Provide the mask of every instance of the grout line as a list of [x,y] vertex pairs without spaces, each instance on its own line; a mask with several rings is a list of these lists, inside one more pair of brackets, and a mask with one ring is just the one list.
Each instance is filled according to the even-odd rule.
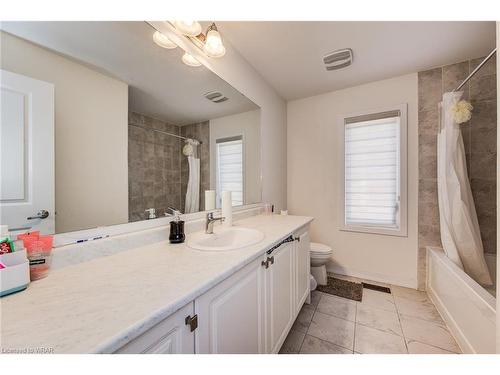
[[355,306],[355,310],[354,327],[353,342],[353,346],[352,348],[354,354],[355,345],[356,341],[356,335],[357,319],[357,315],[358,303],[356,303]]
[[409,354],[409,351],[407,342],[405,334],[402,326],[400,313],[396,302],[396,300],[394,297],[394,303],[396,310],[397,316],[401,331],[403,339],[407,354]]

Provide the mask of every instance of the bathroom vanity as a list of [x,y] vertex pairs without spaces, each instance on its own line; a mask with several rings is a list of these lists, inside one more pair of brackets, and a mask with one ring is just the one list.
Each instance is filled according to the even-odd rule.
[[[58,353],[79,353],[83,352],[118,353],[277,353],[309,294],[309,242],[308,227],[313,218],[306,217],[271,215],[258,215],[235,221],[234,228],[249,228],[262,232],[265,237],[255,245],[228,251],[202,251],[193,249],[184,244],[172,245],[164,241],[91,259],[55,270],[45,279],[32,283],[27,291],[2,299],[2,347],[8,349],[47,347]],[[128,235],[102,241],[125,241]],[[218,224],[213,231],[217,234],[223,228]],[[187,233],[188,239],[199,233]]]

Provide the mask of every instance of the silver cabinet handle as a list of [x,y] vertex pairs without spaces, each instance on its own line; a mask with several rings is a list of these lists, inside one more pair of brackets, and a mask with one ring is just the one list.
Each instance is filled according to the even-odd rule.
[[42,210],[38,212],[36,216],[31,216],[27,218],[27,220],[40,219],[44,219],[48,217],[49,216],[49,212],[46,210]]

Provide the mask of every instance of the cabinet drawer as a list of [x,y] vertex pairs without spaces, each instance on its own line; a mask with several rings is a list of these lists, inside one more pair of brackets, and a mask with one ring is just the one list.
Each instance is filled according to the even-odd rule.
[[194,334],[190,329],[189,325],[186,325],[186,317],[194,315],[194,304],[191,302],[155,326],[116,351],[116,353],[129,354],[140,354],[194,354]]

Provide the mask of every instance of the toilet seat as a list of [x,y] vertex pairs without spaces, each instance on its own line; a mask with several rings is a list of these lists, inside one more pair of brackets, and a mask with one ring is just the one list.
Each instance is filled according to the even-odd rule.
[[310,245],[310,254],[311,256],[320,257],[330,257],[332,254],[332,248],[326,245],[318,243],[311,242]]

